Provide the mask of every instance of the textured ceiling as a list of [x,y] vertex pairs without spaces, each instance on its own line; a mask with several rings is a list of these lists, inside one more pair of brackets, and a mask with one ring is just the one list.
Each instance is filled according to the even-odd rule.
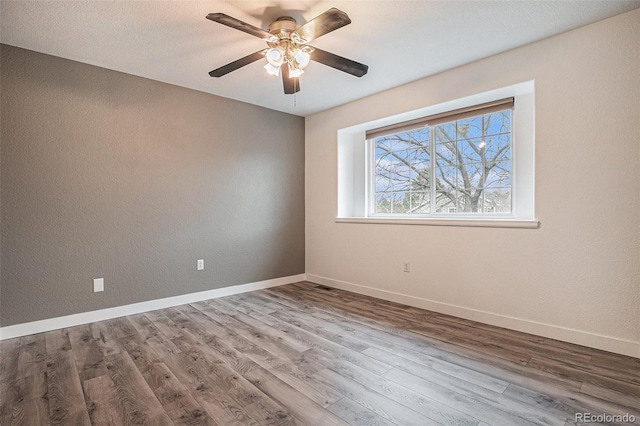
[[[266,1],[2,1],[0,5],[0,42],[7,44],[206,92],[298,115],[305,116],[467,63],[640,7],[640,0],[626,1]],[[369,73],[360,79],[317,63],[310,63],[301,79],[301,92],[295,95],[284,95],[281,79],[267,75],[260,61],[218,79],[209,77],[208,71],[265,47],[264,42],[247,34],[205,19],[209,12],[222,12],[264,29],[279,16],[290,15],[302,24],[332,7],[336,7],[349,15],[353,23],[312,42],[314,46],[369,65]]]

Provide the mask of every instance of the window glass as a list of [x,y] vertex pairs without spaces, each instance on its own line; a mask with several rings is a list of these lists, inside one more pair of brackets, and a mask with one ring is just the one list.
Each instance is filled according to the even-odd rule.
[[372,200],[371,213],[375,215],[440,215],[451,216],[511,213],[512,209],[512,108],[501,110],[431,125],[422,125],[413,129],[403,129],[393,134],[373,138],[373,174],[371,181]]

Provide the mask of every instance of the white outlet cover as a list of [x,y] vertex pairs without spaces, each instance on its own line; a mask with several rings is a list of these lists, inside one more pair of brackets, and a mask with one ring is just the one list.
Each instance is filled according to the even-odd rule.
[[197,261],[197,270],[204,270],[204,259],[200,259],[198,260]]
[[94,292],[100,292],[104,291],[104,278],[98,278],[93,280],[93,284]]

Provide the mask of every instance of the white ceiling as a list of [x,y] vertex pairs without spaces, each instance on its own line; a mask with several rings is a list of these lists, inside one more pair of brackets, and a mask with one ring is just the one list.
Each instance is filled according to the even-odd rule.
[[[0,4],[0,42],[7,44],[181,86],[302,116],[308,115],[342,104],[501,52],[640,7],[640,0],[624,1],[429,1],[247,1],[11,1],[3,0]],[[301,79],[301,91],[295,95],[284,95],[281,79],[267,75],[259,61],[218,79],[207,76],[209,71],[265,47],[264,42],[247,34],[205,19],[209,12],[222,12],[264,29],[279,16],[290,15],[302,24],[332,7],[347,12],[353,23],[312,42],[314,46],[369,65],[369,73],[360,79],[317,63],[310,63]]]

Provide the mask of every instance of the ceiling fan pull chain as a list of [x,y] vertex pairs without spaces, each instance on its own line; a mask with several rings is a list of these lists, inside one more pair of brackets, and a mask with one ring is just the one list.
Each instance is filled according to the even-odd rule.
[[298,94],[294,93],[294,108],[297,107],[297,95]]

